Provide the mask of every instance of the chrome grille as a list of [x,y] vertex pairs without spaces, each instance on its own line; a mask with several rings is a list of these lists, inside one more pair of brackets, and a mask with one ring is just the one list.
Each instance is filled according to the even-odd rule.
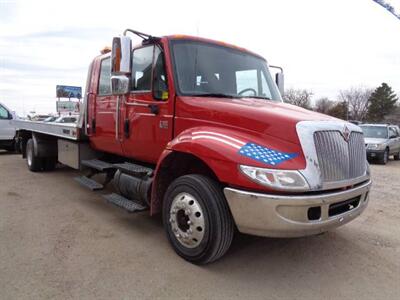
[[364,175],[366,168],[366,155],[364,143],[364,139],[362,133],[356,132],[351,132],[347,143],[340,132],[332,130],[333,131],[318,131],[314,133],[314,141],[318,158],[319,165],[324,182],[332,182],[356,178]]

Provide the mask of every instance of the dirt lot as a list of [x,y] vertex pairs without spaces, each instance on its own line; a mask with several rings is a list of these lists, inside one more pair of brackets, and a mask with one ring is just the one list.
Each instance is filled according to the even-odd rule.
[[227,255],[216,263],[201,267],[192,265],[179,258],[169,246],[159,219],[147,217],[146,213],[130,215],[104,202],[99,193],[93,193],[81,187],[72,179],[77,172],[65,168],[49,173],[35,174],[29,172],[20,156],[0,153],[0,299],[155,299],[159,298],[186,299],[400,299],[400,162],[390,161],[387,166],[372,165],[374,183],[369,207],[363,215],[351,223],[332,232],[313,237],[294,239],[270,239],[239,235]]

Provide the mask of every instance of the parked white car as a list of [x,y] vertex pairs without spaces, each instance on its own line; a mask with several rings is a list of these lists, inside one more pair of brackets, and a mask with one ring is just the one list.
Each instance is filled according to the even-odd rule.
[[15,114],[4,105],[5,104],[0,103],[0,149],[3,149],[11,151],[14,150],[14,146],[16,131],[15,127],[12,124],[12,120],[16,118]]

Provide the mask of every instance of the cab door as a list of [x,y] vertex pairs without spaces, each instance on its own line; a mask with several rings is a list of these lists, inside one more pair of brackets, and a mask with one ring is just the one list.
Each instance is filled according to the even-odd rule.
[[400,142],[399,133],[398,133],[396,128],[394,127],[389,127],[389,142],[390,154],[396,154],[400,152]]
[[109,54],[108,56],[101,57],[98,66],[98,72],[97,89],[94,90],[88,98],[89,106],[95,109],[88,112],[95,117],[89,121],[92,128],[90,139],[94,147],[99,150],[120,155],[123,155],[121,143],[119,136],[119,125],[116,121],[120,119],[120,112],[118,100],[118,96],[112,95],[111,90],[110,78],[111,76],[111,59]]
[[123,121],[123,141],[122,145],[125,156],[151,163],[156,163],[160,155],[165,148],[168,142],[172,139],[173,121],[173,99],[170,95],[168,88],[167,75],[165,65],[165,59],[163,50],[160,45],[147,45],[133,50],[132,61],[132,71],[131,92],[125,100],[123,104],[123,113],[125,117]]

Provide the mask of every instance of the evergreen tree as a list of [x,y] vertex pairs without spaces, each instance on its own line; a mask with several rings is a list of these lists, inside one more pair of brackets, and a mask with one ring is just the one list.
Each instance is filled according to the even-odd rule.
[[391,88],[386,83],[382,83],[371,95],[369,101],[368,114],[367,114],[369,122],[382,122],[385,116],[392,112],[395,109],[398,98]]

